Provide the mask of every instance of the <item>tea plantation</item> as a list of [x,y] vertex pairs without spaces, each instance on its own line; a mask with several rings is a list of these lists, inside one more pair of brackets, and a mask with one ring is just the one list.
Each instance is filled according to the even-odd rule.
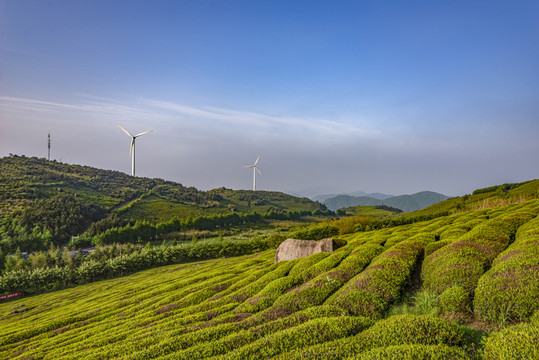
[[528,200],[520,203],[460,212],[426,221],[349,234],[340,238],[348,242],[333,253],[319,253],[306,258],[274,263],[274,249],[249,255],[160,267],[127,276],[0,303],[0,358],[15,359],[305,359],[539,359],[539,200]]

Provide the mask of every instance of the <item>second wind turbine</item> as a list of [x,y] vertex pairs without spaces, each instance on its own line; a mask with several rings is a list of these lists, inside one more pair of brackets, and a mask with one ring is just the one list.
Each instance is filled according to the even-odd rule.
[[253,165],[244,166],[244,168],[253,168],[253,191],[256,191],[256,170],[262,176],[261,172],[260,171],[257,167],[257,164],[260,158],[260,154]]
[[133,135],[119,125],[117,126],[132,138],[130,150],[130,155],[132,159],[132,176],[135,176],[135,139],[140,136],[148,133],[154,130],[151,130],[137,134],[138,135]]

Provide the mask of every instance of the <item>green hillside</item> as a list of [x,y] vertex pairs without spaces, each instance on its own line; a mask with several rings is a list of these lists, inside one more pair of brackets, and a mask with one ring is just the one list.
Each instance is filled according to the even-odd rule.
[[[539,206],[539,199],[458,212],[430,220],[351,234],[341,237],[348,243],[331,254],[322,252],[303,259],[273,263],[274,250],[268,250],[244,256],[167,266],[141,272],[128,276],[0,303],[0,357],[14,359],[202,359],[301,359],[307,357],[331,359],[534,359],[539,355]],[[160,253],[176,253],[175,246]],[[6,282],[1,278],[0,285],[5,293]]]
[[[66,164],[21,156],[0,157],[0,247],[6,252],[14,252],[18,247],[23,251],[45,250],[51,244],[64,245],[74,236],[93,237],[115,228],[124,228],[143,221],[155,225],[176,220],[185,221],[189,219],[252,213],[267,214],[300,213],[304,215],[325,211],[325,206],[305,198],[299,198],[278,192],[231,190],[223,188],[206,191],[202,191],[176,183],[159,179],[132,177],[120,172]],[[188,224],[190,229],[197,229],[196,222]],[[266,216],[271,219],[279,216]]]

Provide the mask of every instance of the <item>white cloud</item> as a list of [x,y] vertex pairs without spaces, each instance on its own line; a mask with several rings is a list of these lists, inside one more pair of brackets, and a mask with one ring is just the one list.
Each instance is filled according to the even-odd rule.
[[184,126],[193,135],[200,132],[211,136],[212,131],[218,131],[220,136],[227,132],[231,135],[239,132],[264,137],[321,140],[328,142],[358,139],[381,138],[381,131],[364,129],[352,123],[330,120],[267,115],[249,111],[225,109],[213,107],[199,108],[153,99],[138,99],[125,102],[95,98],[77,103],[69,103],[4,96],[0,96],[0,108],[5,115],[0,120],[5,121],[10,120],[8,114],[13,114],[33,116],[39,115],[36,121],[45,121],[52,120],[72,123],[83,120],[98,120],[115,123],[134,123],[138,125],[149,124],[157,129],[161,126],[167,129],[172,125],[180,129]]

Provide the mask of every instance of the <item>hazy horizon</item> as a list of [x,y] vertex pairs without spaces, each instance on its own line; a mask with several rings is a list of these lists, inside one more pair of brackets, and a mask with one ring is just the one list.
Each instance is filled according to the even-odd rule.
[[536,20],[539,5],[536,1],[454,2],[442,4],[427,1],[393,2],[255,1],[68,1],[0,0],[0,156],[11,154],[47,157],[47,134],[51,132],[51,159],[130,173],[129,138],[117,125],[133,133],[154,130],[136,140],[136,176],[166,179],[204,190],[214,188],[251,189],[253,169],[243,169],[261,155],[256,189],[290,192],[319,188],[338,193],[359,191],[401,195],[430,190],[455,197],[486,186],[538,178],[536,155],[539,149],[539,26]]

